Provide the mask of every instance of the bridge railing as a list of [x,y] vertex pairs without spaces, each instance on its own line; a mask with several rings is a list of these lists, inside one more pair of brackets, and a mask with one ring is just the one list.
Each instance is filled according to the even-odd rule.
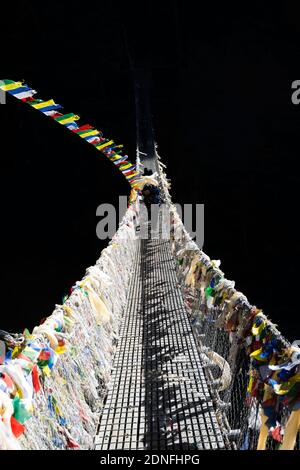
[[293,449],[300,449],[300,440],[297,431],[300,421],[299,417],[300,387],[299,361],[288,375],[284,375],[286,371],[282,369],[274,371],[268,366],[280,365],[287,360],[291,368],[293,351],[300,358],[298,345],[291,345],[281,334],[273,323],[256,307],[250,304],[245,296],[234,288],[235,283],[226,279],[219,267],[220,262],[212,260],[194,243],[184,226],[171,199],[169,191],[170,185],[165,173],[165,167],[157,154],[160,183],[165,201],[169,206],[171,221],[171,243],[174,256],[177,261],[177,273],[198,345],[220,425],[228,449]]
[[[73,286],[71,294],[62,305],[57,305],[53,313],[25,339],[25,343],[13,357],[0,366],[0,398],[4,419],[0,421],[0,449],[54,449],[91,448],[110,377],[112,361],[117,342],[120,323],[127,297],[128,284],[133,268],[136,252],[135,222],[138,216],[136,204],[132,204],[128,209],[115,235],[94,266],[87,269],[84,278]],[[8,378],[13,379],[11,385],[14,389],[6,389],[7,395],[1,388],[5,378],[7,383]]]

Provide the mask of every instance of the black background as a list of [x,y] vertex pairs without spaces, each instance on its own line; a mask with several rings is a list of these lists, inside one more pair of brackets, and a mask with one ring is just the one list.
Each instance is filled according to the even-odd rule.
[[[172,193],[175,203],[205,203],[205,236],[204,251],[213,259],[220,259],[227,278],[236,280],[236,287],[278,324],[289,339],[299,338],[298,289],[299,240],[297,227],[299,175],[298,171],[300,108],[291,103],[291,83],[299,78],[300,42],[299,12],[294,5],[254,4],[243,9],[215,3],[210,7],[199,1],[198,10],[193,2],[169,1],[118,2],[101,0],[94,4],[62,2],[11,4],[9,12],[2,11],[1,66],[1,78],[22,79],[39,92],[38,96],[64,105],[65,111],[80,114],[83,123],[91,123],[124,146],[131,160],[135,158],[135,118],[133,84],[129,63],[128,51],[138,66],[150,65],[152,76],[151,102],[157,143],[172,182]],[[106,244],[96,238],[96,207],[103,202],[117,204],[119,195],[129,193],[128,184],[110,162],[68,131],[17,100],[8,99],[6,106],[0,106],[1,198],[1,327],[14,331],[30,328],[51,312],[73,283],[84,275],[85,268],[93,264]]]

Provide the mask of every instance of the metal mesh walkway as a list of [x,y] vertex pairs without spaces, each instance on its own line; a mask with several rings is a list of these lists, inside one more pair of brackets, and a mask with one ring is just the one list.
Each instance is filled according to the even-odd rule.
[[135,272],[132,278],[126,311],[123,320],[118,347],[114,360],[112,377],[106,402],[101,417],[95,443],[95,450],[120,449],[149,449],[156,450],[211,449],[225,448],[214,411],[212,402],[180,290],[177,284],[174,261],[171,254],[169,242],[159,239],[138,240],[139,245]]

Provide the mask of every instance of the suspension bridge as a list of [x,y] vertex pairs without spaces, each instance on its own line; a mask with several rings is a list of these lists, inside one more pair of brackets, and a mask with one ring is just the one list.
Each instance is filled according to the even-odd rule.
[[[3,333],[1,338],[5,347],[0,366],[0,449],[32,449],[159,450],[174,450],[299,449],[299,345],[289,343],[260,309],[251,305],[243,294],[235,290],[233,281],[226,280],[217,261],[212,260],[200,250],[187,233],[172,201],[163,163],[157,153],[148,98],[147,81],[143,70],[136,97],[137,111],[137,161],[133,164],[123,157],[115,144],[90,125],[77,126],[78,116],[58,113],[59,104],[33,99],[33,90],[26,85],[8,80],[1,82],[2,88],[76,133],[93,145],[120,168],[132,187],[130,204],[117,232],[94,266],[89,267],[84,278],[76,284],[62,305],[56,305],[54,312],[31,333],[15,334]],[[169,209],[171,236],[165,239],[160,211],[155,226],[141,218],[142,197],[139,192],[144,168],[152,171],[152,179],[160,188],[163,203]],[[140,235],[145,224],[148,237],[143,239]]]

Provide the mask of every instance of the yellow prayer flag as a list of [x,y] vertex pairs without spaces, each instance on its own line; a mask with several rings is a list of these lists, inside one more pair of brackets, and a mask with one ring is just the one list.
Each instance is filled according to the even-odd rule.
[[5,85],[0,86],[1,89],[5,91],[13,90],[18,88],[22,86],[23,84],[23,82],[19,82],[21,81]]
[[98,135],[99,133],[99,131],[97,130],[87,130],[87,131],[81,134],[80,135],[79,133],[80,137],[84,138],[89,136]]
[[73,122],[80,119],[80,117],[76,115],[72,116],[74,117],[65,118],[67,119],[57,120],[58,123],[62,124],[66,124],[72,122]]
[[50,100],[36,104],[32,105],[32,107],[34,107],[36,109],[44,108],[45,107],[55,105],[55,103],[53,99]]
[[113,144],[114,141],[112,140],[110,141],[105,143],[101,145],[96,146],[97,149],[100,150],[101,150],[106,147]]
[[122,170],[124,170],[131,167],[132,165],[132,163],[131,162],[127,162],[125,163],[119,166],[121,167],[118,167]]
[[51,371],[49,367],[48,366],[47,364],[42,370],[43,370],[43,374],[46,376],[50,376],[51,375]]
[[55,350],[56,353],[59,354],[64,354],[67,350],[66,346],[65,345],[63,346],[58,346]]

